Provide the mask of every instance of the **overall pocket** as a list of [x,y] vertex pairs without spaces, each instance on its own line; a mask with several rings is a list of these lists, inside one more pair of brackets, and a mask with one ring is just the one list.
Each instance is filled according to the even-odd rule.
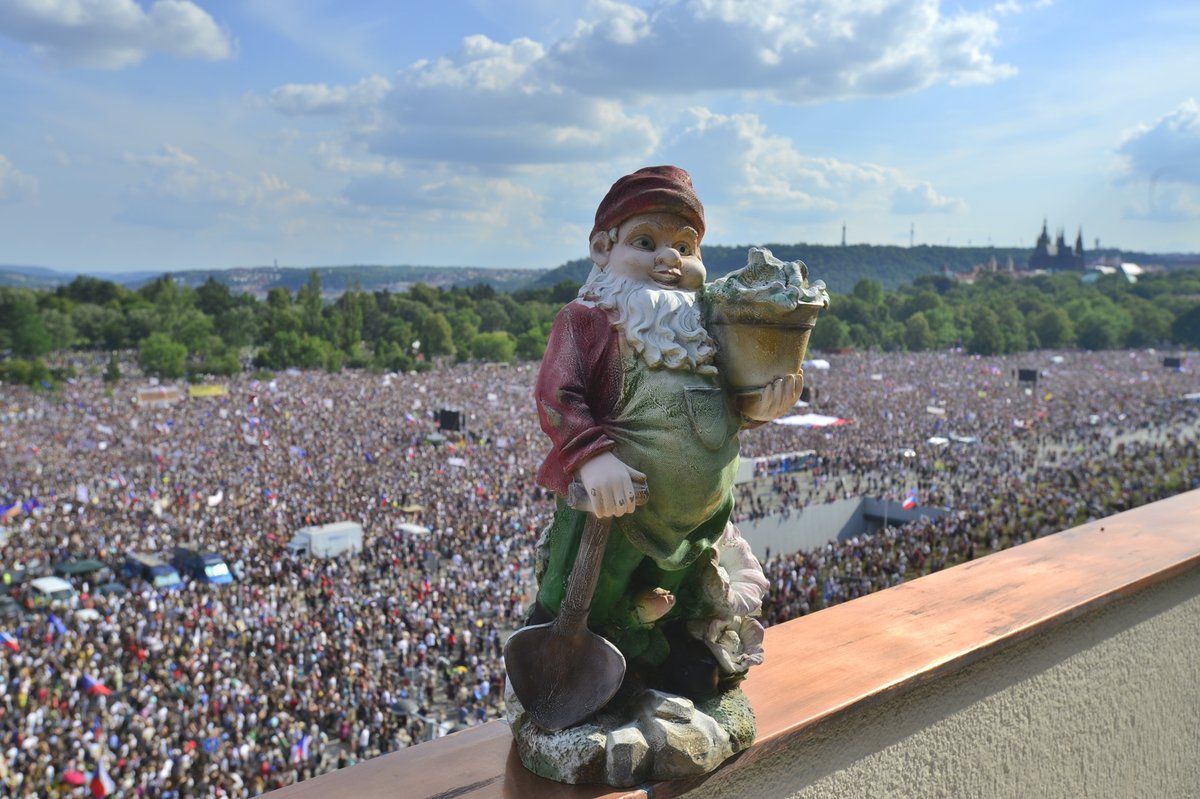
[[687,386],[684,393],[687,412],[692,429],[703,446],[710,451],[716,451],[722,448],[730,438],[729,420],[724,393],[720,388],[708,386]]

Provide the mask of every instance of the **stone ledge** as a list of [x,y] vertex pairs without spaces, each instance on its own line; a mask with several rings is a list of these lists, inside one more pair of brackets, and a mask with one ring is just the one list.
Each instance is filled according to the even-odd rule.
[[[717,772],[740,769],[794,745],[816,726],[852,709],[866,707],[957,672],[982,658],[1200,565],[1200,491],[1193,491],[1010,549],[768,629],[765,664],[752,670],[744,686],[758,715],[759,737],[754,745]],[[538,778],[520,766],[506,724],[495,721],[436,741],[407,749],[271,793],[280,799],[348,795],[366,799],[404,797],[483,799],[529,797],[587,799],[664,799],[684,795],[711,777],[660,783],[627,791],[598,786],[565,786]]]

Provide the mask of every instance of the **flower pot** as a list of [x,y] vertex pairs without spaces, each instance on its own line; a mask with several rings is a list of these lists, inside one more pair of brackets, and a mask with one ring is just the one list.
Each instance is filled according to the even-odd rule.
[[735,319],[722,312],[715,313],[707,328],[719,346],[716,355],[717,365],[728,385],[738,392],[747,392],[760,389],[777,378],[792,374],[800,374],[812,330],[823,305],[801,305],[788,315],[767,318],[751,313],[738,314]]

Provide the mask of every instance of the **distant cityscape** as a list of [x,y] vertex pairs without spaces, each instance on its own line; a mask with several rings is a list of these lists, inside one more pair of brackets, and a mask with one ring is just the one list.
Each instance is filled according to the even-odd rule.
[[[1090,281],[1118,271],[1131,278],[1150,270],[1200,268],[1200,253],[1147,253],[1100,247],[1098,237],[1091,251],[1085,251],[1082,225],[1078,228],[1073,246],[1068,244],[1064,228],[1059,227],[1052,239],[1048,220],[1044,220],[1031,248],[983,246],[846,244],[776,243],[765,244],[780,258],[805,261],[813,277],[823,279],[833,293],[848,293],[859,279],[872,278],[889,290],[911,282],[923,274],[941,274],[958,282],[972,283],[986,273],[1003,273],[1018,277],[1050,273],[1075,273]],[[306,284],[312,271],[319,274],[324,298],[331,301],[353,287],[370,292],[403,293],[418,283],[445,289],[460,286],[486,285],[503,292],[550,287],[562,282],[582,283],[592,265],[582,257],[551,269],[495,269],[473,266],[364,265],[310,266],[280,266],[276,260],[272,265],[175,271],[169,274],[178,285],[196,288],[211,279],[227,285],[235,294],[247,293],[262,300],[272,288],[285,288],[294,293]],[[0,285],[49,290],[69,283],[81,274],[134,289],[162,276],[164,272],[148,270],[112,273],[62,271],[39,267],[0,264]],[[745,264],[746,246],[705,245],[704,258],[710,281]]]

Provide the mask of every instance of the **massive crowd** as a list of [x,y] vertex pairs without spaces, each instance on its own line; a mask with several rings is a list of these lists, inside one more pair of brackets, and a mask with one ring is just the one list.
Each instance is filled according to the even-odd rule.
[[[546,446],[529,399],[536,366],[458,365],[412,375],[289,373],[232,380],[227,393],[154,408],[133,401],[146,380],[129,377],[110,388],[87,376],[50,393],[0,386],[0,506],[8,507],[1,566],[16,580],[70,559],[95,558],[115,565],[131,550],[163,552],[180,539],[198,541],[224,555],[237,579],[229,587],[192,583],[164,593],[135,580],[123,596],[83,584],[79,609],[36,610],[0,624],[12,642],[0,651],[0,791],[17,797],[86,795],[75,783],[102,763],[125,796],[245,797],[502,715],[502,644],[533,595],[534,548],[553,501],[532,479]],[[763,564],[774,585],[764,607],[765,622],[778,622],[978,555],[1195,486],[1199,475],[1193,376],[1163,369],[1153,352],[1051,353],[984,359],[949,353],[833,355],[828,371],[808,370],[816,410],[851,423],[811,429],[772,423],[743,435],[745,456],[812,450],[800,471],[767,475],[739,488],[738,516],[776,514],[847,496],[901,497],[916,488],[919,505],[950,509],[939,517],[868,533],[809,552],[778,553]],[[366,529],[366,546],[358,556],[324,559],[292,554],[283,547],[300,526],[354,520]],[[466,432],[438,430],[441,408],[462,409]],[[1017,385],[1016,368],[1039,369],[1037,385]]]

